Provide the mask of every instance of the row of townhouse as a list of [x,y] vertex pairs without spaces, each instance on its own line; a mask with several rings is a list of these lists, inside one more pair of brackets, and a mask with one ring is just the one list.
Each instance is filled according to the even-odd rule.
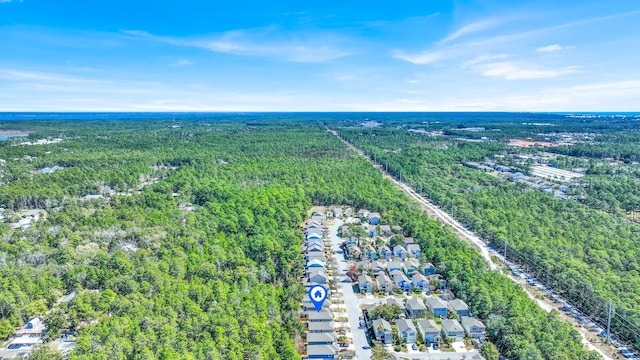
[[[328,298],[318,312],[306,293],[302,306],[302,318],[305,322],[306,330],[306,359],[335,359],[339,351],[331,307],[331,302]],[[324,226],[326,222],[326,215],[315,212],[305,226],[304,254],[306,263],[304,283],[307,288],[317,284],[327,286],[329,278],[327,274],[327,260],[323,241],[324,235]]]
[[419,260],[415,259],[409,259],[403,262],[399,261],[393,261],[387,262],[383,261],[363,262],[358,262],[358,268],[362,270],[364,274],[358,278],[358,284],[361,293],[372,293],[376,291],[384,292],[390,294],[396,289],[407,291],[418,288],[422,289],[425,293],[429,292],[430,285],[435,283],[438,287],[442,287],[446,283],[443,276],[435,273],[436,269],[432,263],[420,264]]
[[[424,343],[437,343],[443,338],[452,338],[456,341],[461,341],[466,337],[477,340],[481,342],[485,340],[486,328],[484,324],[476,318],[470,316],[467,305],[460,300],[448,309],[459,314],[460,320],[442,318],[440,327],[436,321],[423,319],[426,315],[426,310],[433,314],[447,311],[446,305],[443,309],[439,298],[427,298],[427,306],[418,298],[413,297],[404,304],[399,298],[387,298],[387,305],[397,305],[404,311],[395,322],[398,332],[398,336],[402,337],[407,344],[415,343],[418,335]],[[369,305],[365,310],[365,319],[372,330],[376,339],[386,344],[392,344],[393,340],[391,325],[384,319],[369,320],[368,313],[375,309],[378,305]]]

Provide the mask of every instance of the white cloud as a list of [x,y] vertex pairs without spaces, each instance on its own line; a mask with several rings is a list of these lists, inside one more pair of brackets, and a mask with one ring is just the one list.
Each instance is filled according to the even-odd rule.
[[316,63],[325,62],[351,55],[351,52],[337,48],[333,44],[340,43],[343,39],[332,34],[314,33],[285,33],[274,27],[255,29],[230,31],[221,35],[206,37],[193,37],[183,38],[154,35],[143,31],[132,30],[122,31],[126,34],[138,38],[161,42],[177,46],[194,47],[208,50],[213,52],[237,55],[263,57],[275,59],[281,59],[292,62],[309,63]]
[[396,50],[392,52],[392,56],[397,59],[409,62],[418,65],[431,64],[452,57],[454,54],[448,51],[433,51],[431,52],[427,51],[415,54],[409,54],[400,50]]
[[461,37],[485,30],[494,27],[502,22],[502,21],[494,19],[484,20],[475,22],[467,25],[455,31],[440,41],[443,42],[449,42],[457,39]]
[[0,69],[0,79],[3,79],[17,81],[37,81],[50,82],[73,83],[83,83],[93,81],[84,78],[58,74],[34,71],[29,71],[13,69],[8,69]]
[[553,52],[562,50],[566,49],[566,48],[558,44],[553,44],[546,46],[537,48],[536,51],[539,52],[543,53],[548,52]]
[[351,74],[345,74],[341,75],[338,75],[334,77],[335,80],[340,81],[351,81],[355,79],[356,77],[355,75]]
[[[470,83],[449,88],[443,87],[434,92],[431,87],[411,86],[415,91],[395,91],[388,84],[378,92],[360,93],[351,91],[320,93],[309,91],[274,89],[268,92],[256,90],[246,91],[212,87],[202,84],[167,83],[154,81],[135,81],[114,77],[109,74],[104,78],[81,77],[60,73],[1,68],[0,75],[3,85],[0,89],[0,108],[4,111],[338,111],[633,111],[640,96],[640,78],[624,81],[576,84],[572,86],[558,87],[519,88],[505,87],[488,93]],[[518,71],[526,70],[537,75],[536,71],[550,71],[563,72],[563,69],[557,70],[541,69],[529,64],[518,63]],[[502,72],[501,76],[513,75],[516,71]],[[466,92],[460,88],[469,88]]]
[[174,63],[170,64],[170,66],[177,67],[179,67],[191,65],[193,64],[193,62],[187,59],[180,59]]
[[578,72],[578,66],[572,66],[554,69],[542,68],[536,65],[520,62],[507,62],[505,61],[478,65],[476,68],[482,76],[491,77],[498,77],[507,80],[515,80],[534,79],[551,78]]
[[497,54],[495,55],[484,55],[478,56],[475,58],[471,60],[467,61],[462,64],[462,68],[466,68],[475,65],[488,62],[494,60],[500,60],[508,58],[512,56],[513,55],[507,54]]

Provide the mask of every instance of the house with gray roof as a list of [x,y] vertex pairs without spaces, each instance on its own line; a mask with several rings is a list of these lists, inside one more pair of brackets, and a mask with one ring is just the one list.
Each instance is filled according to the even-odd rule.
[[381,215],[377,212],[373,212],[367,215],[370,224],[376,225],[380,224]]
[[361,218],[365,218],[369,216],[370,212],[369,210],[365,209],[361,209],[357,212],[357,216]]
[[314,268],[309,271],[307,278],[309,285],[314,284],[327,284],[328,280],[328,276],[324,270],[322,269],[321,269]]
[[397,245],[393,247],[393,255],[403,260],[405,260],[407,257],[407,253],[406,249],[402,246],[401,245]]
[[412,297],[412,298],[408,300],[406,306],[406,310],[407,316],[414,319],[424,317],[427,309],[421,299],[416,297]]
[[306,239],[315,238],[320,238],[320,240],[323,236],[323,232],[321,228],[317,227],[312,227],[314,228],[308,228],[306,231]]
[[416,343],[417,331],[413,323],[410,319],[397,319],[396,322],[396,326],[398,330],[398,335],[404,339],[407,344],[411,344]]
[[350,207],[346,207],[344,210],[344,216],[347,217],[351,217],[353,214],[353,209]]
[[378,236],[378,229],[377,225],[370,225],[372,224],[368,225],[367,232],[369,237],[374,237]]
[[384,245],[378,247],[378,255],[382,258],[387,259],[385,260],[390,260],[392,255],[392,252],[388,246]]
[[307,345],[334,345],[337,340],[337,337],[335,333],[308,333],[306,338],[307,342]]
[[309,260],[306,265],[308,269],[316,268],[320,268],[324,269],[326,266],[326,262],[324,261],[320,258],[312,258],[314,259]]
[[423,274],[424,275],[434,275],[436,272],[436,267],[430,262],[421,267],[423,268],[421,270]]
[[470,310],[468,305],[462,300],[458,299],[455,299],[448,302],[448,307],[451,312],[455,312],[456,313],[460,316],[470,316]]
[[334,359],[338,357],[339,348],[335,345],[307,345],[307,359]]
[[326,216],[327,215],[316,212],[311,216],[311,220],[321,224],[324,224],[326,220]]
[[454,319],[442,319],[441,323],[442,327],[442,332],[443,336],[448,338],[452,338],[456,341],[461,341],[465,338],[465,333],[464,329],[458,321]]
[[380,225],[380,229],[381,235],[383,235],[385,237],[389,237],[393,234],[392,233],[390,225]]
[[423,275],[417,272],[415,273],[414,273],[411,279],[412,285],[415,288],[420,288],[424,290],[424,291],[428,291],[429,287],[429,282],[427,278]]
[[367,275],[360,275],[358,278],[358,284],[360,292],[361,293],[372,293],[375,289],[375,285],[371,277]]
[[406,244],[406,249],[409,255],[409,256],[417,258],[419,258],[421,254],[421,250],[420,245],[416,244],[408,244],[407,246]]
[[378,287],[378,289],[383,290],[385,293],[390,294],[392,293],[394,286],[394,284],[387,274],[381,273],[376,276],[376,280]]
[[386,263],[383,261],[373,261],[370,265],[370,269],[372,269],[374,275],[377,275],[384,272],[386,268]]
[[324,253],[324,246],[320,243],[322,242],[313,242],[309,244],[305,250],[305,253],[310,254],[308,253],[316,252],[320,252]]
[[469,337],[473,339],[484,340],[486,335],[486,328],[484,324],[479,320],[475,318],[466,316],[461,316],[461,324],[467,335]]
[[426,305],[429,310],[434,316],[439,317],[446,317],[447,313],[447,303],[443,300],[437,297],[428,297],[426,301]]
[[306,312],[306,315],[309,322],[329,322],[333,321],[333,318],[331,310],[327,309],[322,309],[319,312],[314,309],[315,310],[310,310]]
[[411,282],[404,273],[400,272],[394,272],[392,278],[396,286],[402,289],[404,290],[402,291],[407,291],[411,289]]
[[332,322],[307,322],[307,326],[309,330],[310,333],[333,333],[334,331],[334,323]]
[[373,320],[372,325],[373,331],[375,336],[377,340],[382,342],[387,345],[393,343],[393,334],[391,326],[389,322],[381,318],[379,319]]
[[406,309],[406,308],[402,300],[398,298],[392,297],[388,297],[390,298],[387,298],[386,304],[390,306],[393,305],[397,305],[404,313]]
[[409,276],[413,275],[414,273],[418,272],[419,268],[420,268],[420,264],[418,260],[414,258],[410,258],[403,262],[403,271]]
[[[315,305],[309,300],[308,295],[305,295],[305,299],[303,302],[303,311],[309,311],[311,310],[316,311],[315,309]],[[328,298],[322,305],[322,309],[329,309],[332,304],[330,300]]]
[[426,343],[432,343],[439,342],[440,338],[441,330],[437,324],[434,320],[421,320],[417,322],[417,328],[422,339]]
[[324,253],[313,252],[306,255],[307,261],[310,261],[316,259],[320,260],[326,263],[327,261],[327,260]]
[[387,263],[387,270],[390,275],[394,270],[401,271],[402,271],[403,265],[401,262],[397,261],[392,261]]

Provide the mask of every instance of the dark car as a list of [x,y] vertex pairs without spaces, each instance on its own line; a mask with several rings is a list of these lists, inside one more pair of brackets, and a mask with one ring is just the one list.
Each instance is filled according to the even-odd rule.
[[7,349],[18,349],[22,347],[22,344],[11,344],[7,346]]
[[435,344],[434,342],[433,346],[433,350],[438,350],[439,348],[438,344]]
[[412,348],[413,350],[417,350],[418,348],[416,344],[412,344]]
[[365,350],[369,350],[370,348],[370,346],[363,346],[362,348]]

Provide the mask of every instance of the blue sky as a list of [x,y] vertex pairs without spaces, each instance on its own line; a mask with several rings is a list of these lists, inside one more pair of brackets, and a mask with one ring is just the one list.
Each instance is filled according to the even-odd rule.
[[634,0],[499,1],[495,0],[458,1],[440,0],[358,1],[193,1],[0,0],[0,111],[494,111],[639,111],[640,100],[640,1]]

